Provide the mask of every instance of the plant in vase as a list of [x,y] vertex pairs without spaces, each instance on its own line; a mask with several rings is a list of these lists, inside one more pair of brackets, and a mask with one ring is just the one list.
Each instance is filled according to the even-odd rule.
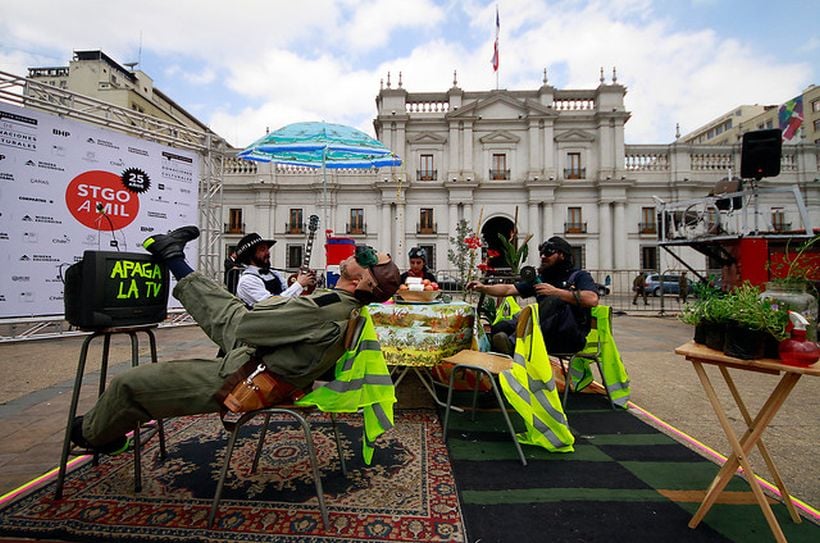
[[695,326],[694,339],[696,343],[704,344],[709,347],[718,350],[723,349],[725,327],[731,318],[731,311],[726,302],[726,294],[709,283],[699,282],[692,287],[696,298],[685,306],[679,317],[684,322]]

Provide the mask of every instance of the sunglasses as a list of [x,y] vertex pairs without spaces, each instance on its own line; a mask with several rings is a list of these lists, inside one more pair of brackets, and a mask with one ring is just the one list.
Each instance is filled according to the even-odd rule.
[[548,257],[560,251],[554,245],[549,242],[543,242],[539,247],[539,251],[540,255]]

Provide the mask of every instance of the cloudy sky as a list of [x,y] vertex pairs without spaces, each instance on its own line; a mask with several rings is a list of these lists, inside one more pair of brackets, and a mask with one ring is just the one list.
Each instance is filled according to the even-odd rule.
[[399,71],[408,92],[447,90],[457,70],[459,87],[466,90],[491,90],[497,83],[491,65],[496,6],[500,14],[500,88],[531,89],[539,87],[546,67],[550,84],[560,89],[597,87],[602,65],[609,83],[614,65],[619,83],[627,85],[626,107],[633,113],[626,130],[627,143],[670,143],[678,123],[685,134],[739,104],[780,104],[817,82],[820,69],[820,0],[497,0],[234,0],[142,0],[135,2],[87,0],[0,0],[0,70],[23,76],[29,66],[66,66],[74,50],[101,49],[121,64],[140,61],[140,68],[154,79],[155,85],[237,147],[243,147],[270,130],[296,121],[321,120],[350,124],[371,133],[379,82],[391,71],[394,86]]

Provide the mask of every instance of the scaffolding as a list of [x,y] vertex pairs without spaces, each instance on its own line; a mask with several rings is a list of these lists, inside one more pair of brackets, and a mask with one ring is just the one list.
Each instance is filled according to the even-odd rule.
[[[198,153],[202,158],[198,194],[200,241],[197,269],[216,280],[221,272],[220,251],[224,160],[229,145],[216,134],[169,122],[126,108],[9,73],[0,71],[0,101],[46,112],[117,131],[146,140]],[[45,316],[19,319],[0,319],[0,342],[60,336],[78,332],[67,329],[62,318]],[[189,319],[172,310],[165,325],[188,324]]]

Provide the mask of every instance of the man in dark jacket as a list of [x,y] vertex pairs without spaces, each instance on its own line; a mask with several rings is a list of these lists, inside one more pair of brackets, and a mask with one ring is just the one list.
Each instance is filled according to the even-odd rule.
[[[598,304],[597,286],[588,271],[576,269],[572,264],[571,245],[561,237],[553,236],[539,246],[541,265],[535,282],[520,281],[514,284],[485,285],[478,281],[469,282],[466,288],[497,297],[511,296],[534,297],[539,305],[540,325],[548,351],[555,353],[569,353],[579,351],[585,344],[587,335],[591,328],[591,308]],[[514,346],[515,320],[501,322],[493,327],[493,345],[495,350],[512,354]]]

